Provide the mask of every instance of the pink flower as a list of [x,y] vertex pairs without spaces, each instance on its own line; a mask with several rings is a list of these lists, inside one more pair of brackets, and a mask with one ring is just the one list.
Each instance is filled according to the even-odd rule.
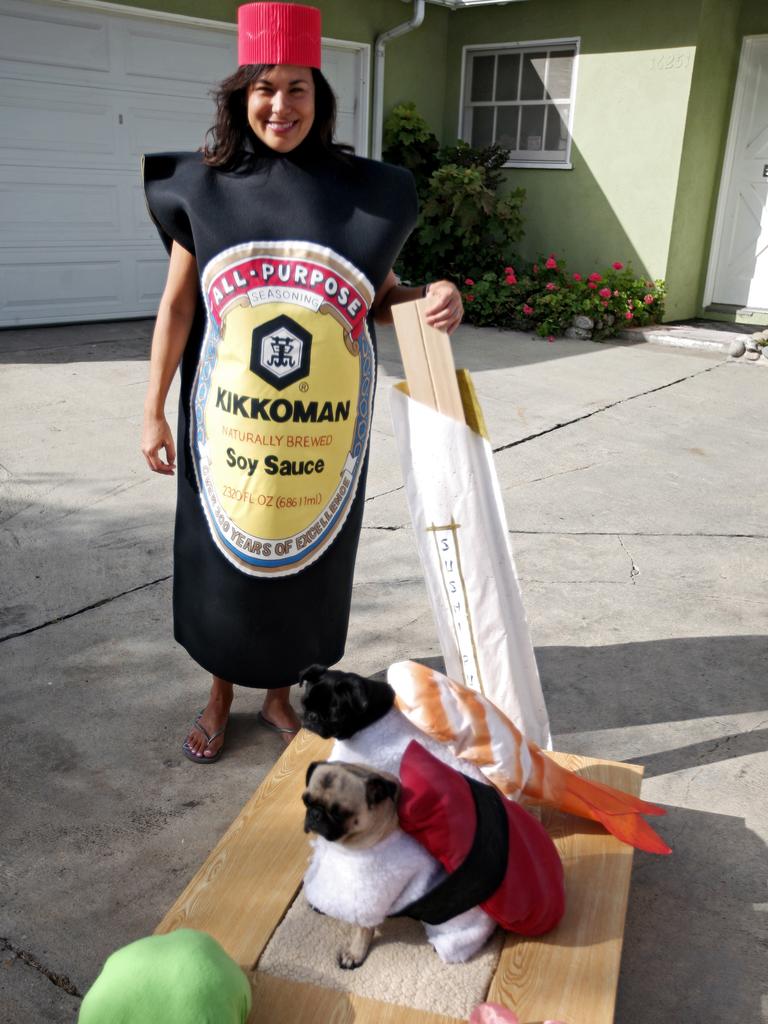
[[613,294],[616,298],[617,297],[619,296],[619,292],[618,290],[614,290]]
[[621,270],[624,266],[623,263],[619,262],[614,262],[612,265],[613,269],[617,270]]
[[537,263],[533,263],[533,271],[534,275],[539,273],[539,267]]
[[464,282],[464,284],[468,286],[472,286],[475,284],[474,280],[470,278],[466,278]]
[[467,302],[473,302],[475,298],[476,297],[472,294],[468,294],[464,296],[464,300]]
[[602,301],[601,305],[604,307],[607,307],[608,305],[608,301]]
[[504,268],[504,273],[508,276],[514,276],[515,272],[514,268],[510,266],[508,266]]
[[514,270],[506,274],[506,283],[509,285],[513,285],[517,283],[517,279],[515,275]]
[[522,308],[525,315],[529,316],[534,313],[534,309],[530,306],[528,304],[524,304]]
[[646,294],[643,300],[646,305],[651,305],[654,301],[654,297],[650,294]]
[[547,339],[547,340],[549,343],[553,343],[555,340],[555,336],[553,335],[549,335]]
[[603,288],[599,290],[599,294],[602,298],[607,299],[611,297],[611,292],[610,288]]
[[548,282],[546,285],[546,290],[551,292],[557,290],[557,285],[552,282]]
[[602,281],[602,276],[596,272],[589,275],[588,280],[594,282],[598,282]]
[[625,319],[629,320],[633,319],[633,313],[629,311],[625,313]]
[[597,284],[594,282],[589,281],[587,285],[588,288],[595,290],[597,289]]
[[574,281],[580,281],[582,280],[582,276],[578,273],[573,273],[572,277]]
[[545,266],[548,269],[557,269],[557,262],[554,255],[550,255],[546,261]]

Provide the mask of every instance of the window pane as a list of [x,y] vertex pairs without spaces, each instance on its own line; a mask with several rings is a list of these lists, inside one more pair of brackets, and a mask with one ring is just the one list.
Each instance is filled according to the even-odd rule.
[[496,101],[502,101],[517,100],[520,57],[519,53],[509,55],[499,55],[498,62],[496,88]]
[[544,148],[549,151],[565,151],[567,147],[567,125],[569,110],[568,106],[560,107],[549,105],[547,109],[547,116]]
[[528,52],[523,55],[521,94],[521,100],[539,100],[544,98],[544,84],[546,61],[546,52]]
[[530,151],[542,151],[544,119],[546,108],[544,104],[521,107],[521,114],[520,149]]
[[505,148],[515,151],[518,147],[517,140],[520,108],[517,106],[503,106],[498,108],[496,136],[496,142]]
[[491,145],[493,140],[493,132],[494,110],[493,106],[481,106],[472,108],[472,121],[471,144],[475,147],[483,147]]
[[548,77],[548,97],[555,99],[566,99],[570,98],[575,52],[571,51],[557,51],[550,54]]
[[472,73],[471,102],[488,101],[493,100],[493,84],[495,56],[474,56],[472,62]]

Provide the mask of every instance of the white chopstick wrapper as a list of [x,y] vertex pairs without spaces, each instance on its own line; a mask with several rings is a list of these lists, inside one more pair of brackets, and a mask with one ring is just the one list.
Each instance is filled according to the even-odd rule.
[[551,749],[549,721],[509,539],[506,518],[489,442],[469,427],[412,399],[396,386],[389,399],[410,514],[448,677],[482,693],[500,709],[524,735],[546,749]]

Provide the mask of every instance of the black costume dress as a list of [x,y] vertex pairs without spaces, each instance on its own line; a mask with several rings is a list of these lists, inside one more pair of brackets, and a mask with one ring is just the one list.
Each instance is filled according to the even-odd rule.
[[252,158],[239,170],[228,172],[206,166],[197,152],[145,156],[144,177],[148,207],[168,250],[173,239],[196,256],[202,293],[182,362],[178,433],[178,496],[174,548],[174,636],[201,666],[231,683],[266,688],[289,685],[311,663],[333,664],[342,657],[346,638],[355,558],[361,525],[376,369],[375,338],[370,311],[373,300],[416,220],[416,196],[410,172],[362,158],[339,159],[308,141],[289,154]]

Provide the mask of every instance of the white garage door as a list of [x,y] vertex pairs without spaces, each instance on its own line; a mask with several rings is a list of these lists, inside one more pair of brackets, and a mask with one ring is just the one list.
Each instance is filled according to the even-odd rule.
[[[236,38],[232,27],[177,19],[126,15],[101,5],[0,0],[0,275],[0,326],[73,322],[154,314],[164,279],[166,257],[147,214],[139,174],[142,152],[194,149],[201,145],[214,111],[208,90],[235,67]],[[324,42],[324,66],[339,98],[339,138],[365,152],[368,51],[364,45]]]

